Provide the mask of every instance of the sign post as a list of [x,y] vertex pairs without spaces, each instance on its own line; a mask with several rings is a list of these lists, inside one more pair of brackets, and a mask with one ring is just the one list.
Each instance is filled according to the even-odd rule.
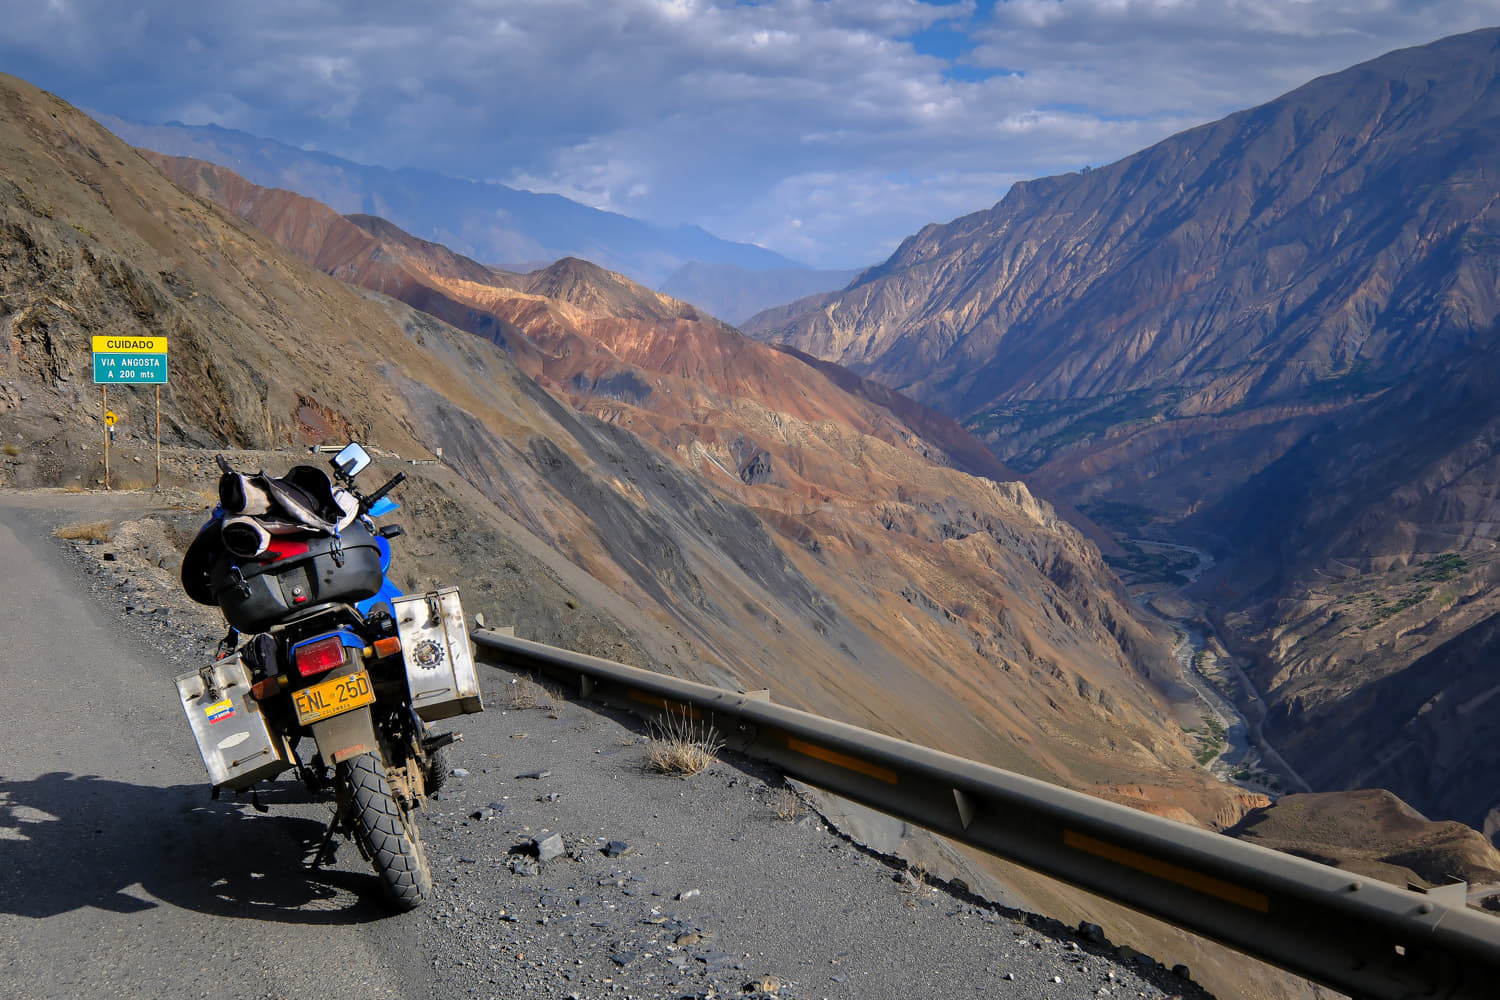
[[102,387],[106,428],[105,451],[105,489],[110,489],[109,446],[117,416],[107,408],[107,389],[110,384],[156,385],[156,484],[160,483],[160,386],[168,382],[168,338],[163,336],[96,336],[92,336],[94,382]]

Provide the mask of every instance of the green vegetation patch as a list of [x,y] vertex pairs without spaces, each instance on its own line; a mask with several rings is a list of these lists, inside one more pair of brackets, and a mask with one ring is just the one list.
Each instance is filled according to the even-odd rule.
[[1184,573],[1197,566],[1199,560],[1195,554],[1174,550],[1147,551],[1135,543],[1126,541],[1121,543],[1125,553],[1118,556],[1106,554],[1105,559],[1126,584],[1165,583],[1174,586],[1185,586],[1191,581]]
[[1408,609],[1420,604],[1433,594],[1436,588],[1430,586],[1417,588],[1392,601],[1381,595],[1373,597],[1371,615],[1360,627],[1364,629],[1369,629]]
[[1193,756],[1200,766],[1208,766],[1223,750],[1226,743],[1225,728],[1215,718],[1203,717],[1204,726],[1200,729],[1195,728],[1184,731],[1200,738],[1200,746]]
[[1083,399],[1061,400],[1027,400],[1008,403],[970,417],[964,426],[977,436],[1041,436],[1023,453],[1007,458],[1007,462],[1022,473],[1032,471],[1047,461],[1059,450],[1117,427],[1150,421],[1169,414],[1170,409],[1188,396],[1191,390],[1179,385]]
[[1117,535],[1130,535],[1137,534],[1154,520],[1155,514],[1148,508],[1141,505],[1118,501],[1098,500],[1078,507],[1079,511],[1098,524],[1109,529]]
[[1377,377],[1371,370],[1368,360],[1361,359],[1343,368],[1332,370],[1324,377],[1307,385],[1299,394],[1304,402],[1318,403],[1353,397],[1363,397],[1382,391],[1395,382],[1391,377]]
[[1448,582],[1464,572],[1470,567],[1467,558],[1457,553],[1446,553],[1420,563],[1418,567],[1417,580],[1436,582]]

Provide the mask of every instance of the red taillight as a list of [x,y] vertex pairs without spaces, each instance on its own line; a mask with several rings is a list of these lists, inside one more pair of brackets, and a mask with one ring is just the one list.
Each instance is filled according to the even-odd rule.
[[299,673],[304,677],[315,676],[342,665],[345,661],[344,645],[340,636],[333,635],[298,646],[294,653],[295,663]]
[[288,540],[273,536],[267,545],[261,558],[266,561],[272,561],[305,554],[310,550],[310,544],[304,541]]

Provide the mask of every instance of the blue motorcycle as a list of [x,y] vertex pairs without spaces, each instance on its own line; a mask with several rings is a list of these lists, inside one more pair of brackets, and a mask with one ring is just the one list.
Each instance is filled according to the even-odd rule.
[[[332,458],[333,477],[314,466],[298,465],[279,478],[239,473],[220,456],[219,503],[189,548],[182,566],[183,589],[197,602],[219,606],[230,627],[215,661],[177,679],[179,694],[216,795],[226,788],[240,793],[291,769],[313,791],[333,790],[334,816],[312,864],[329,861],[335,834],[350,837],[375,869],[388,904],[398,910],[414,910],[432,891],[432,879],[414,815],[448,774],[441,749],[459,737],[431,732],[429,722],[482,709],[463,614],[455,587],[408,597],[389,582],[390,539],[403,533],[397,525],[375,526],[374,519],[398,508],[386,495],[406,478],[401,472],[368,495],[359,492],[355,478],[372,463],[365,448],[351,443]],[[305,738],[310,738],[312,754],[298,753]]]

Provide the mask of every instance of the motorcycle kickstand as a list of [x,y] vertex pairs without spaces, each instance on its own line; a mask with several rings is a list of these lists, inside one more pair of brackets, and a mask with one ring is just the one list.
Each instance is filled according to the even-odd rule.
[[307,866],[316,869],[332,863],[336,859],[337,845],[334,841],[335,834],[340,833],[343,825],[339,814],[336,810],[327,827],[319,844]]

